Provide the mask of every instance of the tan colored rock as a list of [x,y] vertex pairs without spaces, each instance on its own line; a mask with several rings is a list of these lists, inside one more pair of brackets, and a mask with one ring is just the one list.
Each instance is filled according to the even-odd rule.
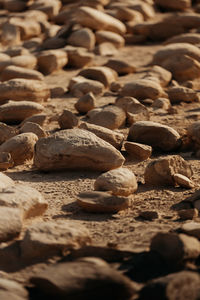
[[44,80],[44,78],[43,74],[35,70],[29,70],[29,69],[16,66],[10,65],[3,70],[0,75],[1,81],[7,81],[11,79],[18,78],[32,79],[39,80]]
[[182,187],[192,189],[190,188],[194,188],[194,183],[187,177],[181,174],[177,174],[177,173],[173,175],[173,180],[174,178],[175,183]]
[[38,21],[33,18],[25,18],[17,17],[13,17],[9,19],[9,23],[13,25],[19,29],[20,33],[21,40],[26,40],[33,37],[39,36],[41,33],[41,27]]
[[187,43],[197,45],[200,43],[200,34],[198,33],[185,33],[172,37],[164,42],[165,45],[175,43]]
[[12,79],[8,81],[1,83],[0,84],[0,102],[5,100],[9,100],[11,99],[16,101],[20,101],[25,100],[39,102],[47,100],[49,98],[50,94],[49,88],[47,86],[44,82],[37,80],[30,80],[19,78],[15,79]]
[[167,2],[164,0],[154,0],[155,4],[156,4],[164,9],[165,9],[169,10],[168,9],[172,10],[183,11],[191,7],[191,0],[176,0],[178,1],[168,0]]
[[99,81],[85,78],[81,76],[77,76],[73,78],[72,78],[69,84],[69,89],[74,96],[77,97],[81,97],[91,92],[95,95],[101,95],[103,92],[105,88],[103,84]]
[[148,98],[154,100],[162,96],[163,96],[163,90],[159,83],[153,81],[148,79],[139,79],[125,84],[122,89],[120,93],[121,96],[130,96],[140,100]]
[[11,178],[4,174],[5,173],[0,172],[0,190],[4,189],[11,186],[15,184],[15,183]]
[[86,49],[81,47],[66,46],[66,47],[62,49],[67,52],[68,58],[68,66],[70,66],[80,68],[91,64],[94,58],[94,54],[90,52],[86,51]]
[[92,109],[94,109],[96,105],[96,99],[92,92],[90,92],[86,94],[79,98],[77,102],[76,102],[74,106],[79,113],[84,114],[85,114]]
[[7,170],[7,169],[12,167],[14,166],[14,162],[12,158],[10,153],[6,152],[0,152],[0,170],[3,171]]
[[94,52],[96,55],[103,56],[114,56],[118,54],[118,52],[117,48],[114,46],[115,45],[109,42],[105,42],[100,44],[95,47]]
[[[16,281],[11,280],[6,278],[2,278],[1,276],[0,283],[0,296],[2,300],[7,300],[5,299],[13,300],[27,300],[28,298],[28,291],[20,284]],[[5,298],[4,297],[5,294]]]
[[38,66],[40,71],[46,74],[49,74],[53,72],[61,69],[67,64],[68,60],[68,59],[66,51],[61,50],[57,49],[59,50],[51,50],[45,51],[39,54],[38,59]]
[[[190,220],[194,219],[198,217],[199,212],[196,208],[192,208],[190,209],[183,209],[178,211],[178,216],[179,216],[181,220]],[[187,231],[186,233],[188,234]]]
[[158,98],[153,102],[152,107],[155,109],[160,109],[169,110],[171,107],[171,103],[169,99],[165,98]]
[[0,144],[4,143],[4,142],[12,137],[13,137],[18,134],[18,130],[12,127],[0,122]]
[[136,71],[136,67],[132,64],[125,61],[126,60],[113,59],[109,59],[107,63],[104,65],[112,69],[118,73],[120,75],[126,75],[124,74],[134,73]]
[[198,239],[200,239],[200,223],[193,221],[192,222],[188,222],[183,224],[181,227],[181,231],[186,234],[197,238]]
[[4,50],[4,54],[7,54],[9,56],[8,59],[7,59],[8,61],[9,57],[12,57],[24,55],[29,55],[31,54],[29,50],[20,45],[15,46],[9,47]]
[[20,122],[24,120],[26,118],[38,113],[42,112],[44,108],[41,104],[28,101],[9,101],[6,103],[1,105],[0,108],[0,121],[5,122],[12,122],[10,123]]
[[115,105],[106,105],[106,106],[99,108],[94,109],[89,111],[87,114],[90,123],[105,127],[112,130],[117,129],[124,125],[125,123],[126,118],[126,114],[122,108]]
[[76,19],[77,23],[81,24],[82,26],[97,30],[106,30],[115,32],[120,34],[124,34],[126,30],[126,28],[124,24],[120,21],[107,14],[97,10],[90,7],[82,6],[76,11]]
[[177,131],[170,127],[169,126],[154,122],[148,121],[141,121],[134,123],[130,128],[128,138],[129,141],[134,142],[143,143],[151,146],[154,148],[158,148],[164,151],[172,151],[176,149],[180,146],[181,142],[180,140],[180,136]]
[[157,79],[159,84],[163,87],[167,87],[170,82],[172,78],[172,73],[167,70],[159,66],[155,65],[153,67],[146,71],[146,73],[143,78],[146,79],[155,81],[155,79]]
[[23,219],[33,218],[34,217],[41,216],[46,210],[48,206],[47,202],[43,197],[40,192],[33,188],[28,186],[23,183],[14,185],[11,180],[11,185],[5,186],[0,192],[0,206],[2,206],[12,208],[17,208],[21,210],[22,211]]
[[20,33],[20,29],[14,25],[9,23],[9,21],[3,24],[1,30],[1,43],[6,46],[11,46],[20,44],[21,40]]
[[49,257],[55,255],[59,255],[63,253],[73,249],[77,249],[87,245],[91,243],[91,239],[90,235],[88,231],[85,227],[80,224],[77,224],[72,221],[66,220],[61,220],[57,222],[50,221],[46,222],[42,222],[36,223],[29,227],[26,232],[23,240],[20,245],[22,255],[25,260],[31,260],[37,258],[44,258]]
[[79,194],[77,199],[77,203],[84,211],[92,213],[117,213],[117,212],[128,208],[129,204],[129,198],[120,196],[112,195],[111,194],[107,192],[97,191],[89,191],[87,192],[83,192]]
[[100,30],[98,31],[96,31],[95,35],[97,44],[99,44],[107,42],[112,43],[116,48],[120,48],[124,46],[125,42],[124,38],[120,35],[116,33],[108,31]]
[[169,97],[171,103],[174,104],[172,103],[184,102],[188,102],[199,101],[199,97],[197,92],[192,89],[186,87],[180,86],[176,86],[168,88],[167,93]]
[[43,138],[38,141],[35,148],[35,153],[34,162],[36,167],[41,170],[49,170],[72,169],[87,169],[105,171],[119,167],[123,164],[124,158],[118,150],[117,150],[111,145],[98,137],[94,134],[85,130],[81,129],[76,129],[74,128],[60,131],[46,138]]
[[200,149],[200,121],[197,121],[193,123],[187,128],[187,135],[192,142],[194,143],[195,147],[197,150]]
[[47,116],[46,114],[36,114],[34,115],[33,115],[25,119],[24,120],[20,125],[21,126],[23,126],[24,123],[29,122],[35,123],[41,126],[43,126],[46,120]]
[[18,237],[22,229],[22,219],[20,210],[16,208],[12,208],[1,206],[0,209],[0,242],[6,242]]
[[77,126],[78,126],[79,120],[77,116],[70,111],[65,109],[64,109],[61,115],[59,116],[58,121],[59,125],[61,129],[71,129]]
[[88,28],[83,28],[73,32],[72,33],[67,40],[67,43],[73,46],[82,47],[88,49],[86,50],[90,50],[94,49],[95,43],[96,41],[95,36],[92,30]]
[[0,71],[2,72],[6,67],[11,66],[15,66],[23,68],[32,69],[34,69],[36,67],[37,61],[36,57],[32,55],[28,54],[30,55],[23,55],[15,56],[10,58],[6,61],[4,61],[0,62]]
[[139,214],[139,216],[145,220],[151,221],[155,219],[158,219],[158,213],[155,211],[141,211]]
[[141,12],[135,10],[125,6],[119,6],[117,9],[115,16],[118,19],[123,22],[130,22],[130,21],[135,24],[140,23],[144,21],[144,17]]
[[196,238],[188,236],[184,234],[166,233],[158,233],[152,238],[150,249],[157,252],[158,253],[169,263],[174,263],[177,265],[182,262],[186,259],[194,259],[198,257],[199,256],[200,248],[200,243]]
[[62,5],[60,1],[57,1],[53,0],[55,1],[37,1],[32,3],[32,5],[30,5],[30,9],[33,10],[38,10],[43,12],[47,15],[50,20],[54,18],[59,12],[61,8]]
[[43,128],[38,124],[36,123],[30,122],[26,122],[20,127],[19,132],[20,133],[26,133],[31,132],[35,134],[38,138],[38,139],[44,137],[48,136],[47,135]]
[[78,75],[90,79],[94,80],[99,81],[104,84],[105,87],[109,87],[111,83],[117,80],[117,74],[114,70],[104,66],[100,66],[98,67],[91,67],[83,69]]
[[147,145],[131,142],[125,142],[124,145],[125,149],[130,156],[137,159],[144,160],[148,159],[151,156],[152,152],[152,147]]
[[13,160],[15,166],[18,165],[25,163],[24,162],[33,158],[34,148],[35,145],[38,138],[34,133],[23,133],[9,139],[2,144],[0,146],[0,152],[6,152],[10,153]]
[[135,174],[128,169],[126,168],[118,168],[104,173],[98,177],[94,183],[94,189],[97,191],[108,191],[112,193],[114,195],[124,196],[128,196],[132,194],[137,191],[138,186]]
[[157,159],[156,159],[150,162],[146,167],[144,175],[145,183],[149,185],[170,185],[174,186],[175,182],[174,181],[174,174],[181,174],[189,178],[191,177],[193,173],[190,164],[186,161],[180,156],[178,155],[172,155]]
[[101,126],[84,122],[79,125],[79,128],[87,130],[93,133],[99,137],[109,143],[117,149],[120,150],[122,146],[122,144],[124,140],[124,135],[120,133],[109,129]]

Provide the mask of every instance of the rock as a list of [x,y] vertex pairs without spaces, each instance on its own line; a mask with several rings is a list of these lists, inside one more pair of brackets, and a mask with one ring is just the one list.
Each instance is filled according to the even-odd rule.
[[152,147],[147,145],[131,142],[127,142],[127,140],[124,144],[125,149],[130,156],[137,159],[144,160],[148,159],[151,156],[152,152]]
[[18,78],[30,79],[39,80],[44,80],[44,76],[39,72],[38,71],[29,69],[16,66],[11,65],[9,66],[8,66],[2,71],[0,77],[2,82],[3,81],[7,81],[11,79]]
[[[180,136],[177,131],[170,127],[169,126],[154,122],[148,121],[141,121],[134,123],[130,128],[128,138],[129,141],[143,143],[162,150],[165,151],[171,151],[175,150],[179,147],[181,143]],[[156,138],[159,136],[159,139]]]
[[182,187],[192,189],[190,188],[194,188],[194,183],[187,177],[181,174],[175,174],[174,173],[173,178],[176,184],[180,185]]
[[117,80],[117,73],[112,69],[104,66],[100,66],[98,67],[92,67],[86,68],[80,71],[79,76],[82,76],[88,79],[97,80],[95,81],[100,81],[106,88],[110,86],[111,83]]
[[71,129],[77,126],[78,126],[79,120],[77,116],[70,111],[65,109],[64,109],[61,115],[59,116],[58,121],[59,125],[61,129]]
[[11,153],[5,152],[0,152],[0,170],[3,171],[7,170],[9,168],[13,167],[14,165],[13,159],[12,158],[10,154]]
[[135,174],[128,169],[126,168],[118,168],[104,173],[98,177],[94,183],[94,189],[98,191],[108,191],[112,193],[114,195],[124,196],[128,196],[132,194],[137,191],[138,186]]
[[105,42],[100,44],[95,47],[94,52],[96,55],[103,56],[114,56],[118,54],[118,52],[117,48],[114,46],[115,45],[109,42]]
[[71,169],[83,169],[99,171],[107,171],[121,166],[124,162],[124,158],[119,151],[115,149],[112,145],[104,141],[92,133],[82,129],[70,129],[66,130],[63,130],[52,135],[46,138],[42,138],[36,143],[35,152],[34,162],[36,167],[41,170],[48,170]]
[[46,133],[40,125],[36,123],[30,122],[26,122],[20,127],[19,132],[20,133],[26,133],[30,132],[35,134],[38,138],[38,139],[44,137],[48,136],[47,135]]
[[157,299],[162,300],[166,299],[171,300],[177,299],[178,300],[185,300],[189,299],[193,300],[197,300],[199,296],[199,276],[197,272],[189,271],[183,271],[179,272],[173,273],[163,277],[157,278],[149,282],[141,289],[140,294],[140,300],[148,300],[150,296],[152,300],[153,299]]
[[191,196],[190,196],[183,200],[185,201],[182,202],[187,203],[188,203],[192,206],[190,207],[197,208],[199,211],[200,209],[200,190],[195,191]]
[[136,71],[136,67],[132,64],[127,62],[124,60],[115,59],[111,59],[104,65],[112,69],[118,73],[119,75],[123,75],[131,73],[134,73]]
[[88,119],[89,117],[89,122],[94,124],[97,125],[105,127],[112,130],[117,129],[119,128],[125,124],[126,116],[126,115],[123,109],[115,105],[106,105],[106,106],[98,108],[91,110],[87,113]]
[[172,103],[182,102],[180,101],[188,102],[199,101],[199,97],[197,92],[192,89],[186,87],[180,86],[176,86],[168,88],[167,92],[171,103],[174,104]]
[[158,98],[153,102],[152,107],[155,109],[160,109],[169,110],[171,107],[171,103],[169,99],[165,98]]
[[120,48],[124,46],[125,42],[124,38],[120,35],[116,33],[108,31],[100,30],[98,31],[96,31],[95,35],[97,44],[99,44],[107,42],[112,43],[116,48]]
[[41,33],[41,27],[39,23],[36,19],[36,18],[31,17],[29,18],[12,17],[11,19],[10,17],[9,23],[15,26],[20,29],[20,34],[21,40],[26,40],[33,37],[39,36]]
[[69,89],[72,94],[76,97],[81,97],[90,92],[91,92],[95,95],[99,95],[103,93],[105,87],[104,86],[102,83],[96,80],[93,80],[85,78],[81,76],[77,76],[77,77],[71,79],[70,83],[69,84]]
[[38,138],[34,133],[23,133],[15,136],[9,139],[2,144],[0,146],[0,152],[6,152],[10,153],[15,166],[18,165],[23,164],[24,162],[33,158],[34,148],[35,145]]
[[193,123],[187,128],[187,135],[192,141],[195,145],[195,146],[198,150],[200,147],[200,136],[199,132],[200,126],[200,121],[197,121]]
[[1,72],[4,71],[5,68],[9,66],[15,66],[23,68],[32,69],[34,69],[35,68],[37,63],[37,58],[36,60],[35,56],[28,54],[30,55],[26,55],[16,56],[12,57],[6,61],[0,62],[0,70]]
[[183,224],[181,227],[181,231],[186,234],[197,238],[198,239],[200,239],[200,224],[197,222],[191,221],[193,222],[188,222]]
[[192,176],[192,170],[190,164],[181,157],[182,156],[176,155],[170,155],[165,157],[153,160],[147,166],[145,170],[144,176],[146,185],[147,184],[154,185],[170,185],[174,186],[175,183],[174,178],[174,174],[181,174],[189,178]]
[[47,114],[35,114],[31,116],[26,118],[20,125],[21,126],[23,126],[24,123],[29,122],[35,123],[41,126],[43,126],[47,116],[45,115]]
[[155,81],[155,79],[157,79],[159,84],[162,86],[160,87],[167,87],[170,82],[172,78],[172,73],[167,70],[159,66],[155,65],[154,66],[150,68],[150,69],[146,71],[144,76],[143,79],[146,79]]
[[123,35],[125,33],[126,29],[125,25],[120,21],[113,17],[107,14],[87,6],[81,6],[76,12],[76,22],[82,25],[82,26],[97,30],[106,30],[118,33]]
[[169,233],[159,232],[152,238],[150,248],[152,251],[156,251],[158,253],[169,263],[177,265],[181,264],[184,260],[195,259],[199,256],[200,250],[200,243],[196,238],[182,234]]
[[52,73],[61,69],[67,64],[68,60],[67,54],[66,51],[58,49],[56,50],[50,50],[44,51],[38,55],[38,64],[39,70],[43,73],[48,74]]
[[120,133],[109,129],[101,126],[84,122],[79,125],[79,128],[87,130],[93,133],[99,137],[109,143],[117,149],[120,150],[122,146],[122,144],[124,140],[124,135]]
[[[22,229],[22,221],[21,214],[20,210],[16,208],[12,208],[0,206],[0,243],[9,241],[19,236],[20,233]],[[1,288],[1,283],[0,286]]]
[[0,192],[0,207],[3,206],[10,208],[16,209],[17,208],[21,210],[22,211],[23,219],[33,218],[34,217],[41,216],[46,210],[48,206],[48,205],[47,201],[45,201],[40,192],[35,189],[24,184],[15,184],[15,186],[9,177],[10,181],[2,186],[2,190]]
[[0,173],[0,190],[4,189],[13,185],[14,185],[14,181],[9,177],[8,176],[1,172]]
[[54,255],[59,255],[65,252],[67,252],[73,249],[77,249],[87,245],[91,243],[91,238],[88,231],[83,225],[77,224],[72,221],[61,220],[57,222],[50,221],[35,223],[28,228],[25,234],[24,238],[20,244],[22,256],[25,260],[30,260],[50,257]]
[[139,216],[146,220],[151,221],[158,218],[158,213],[155,211],[141,211],[139,214]]
[[163,91],[159,83],[153,81],[148,79],[138,79],[131,82],[125,84],[122,89],[120,93],[121,96],[130,96],[135,98],[141,100],[148,98],[154,100],[162,96],[163,96]]
[[86,94],[79,98],[77,102],[76,102],[74,106],[75,106],[76,109],[79,113],[84,114],[91,110],[91,109],[95,108],[96,104],[96,99],[92,92],[90,92]]
[[137,284],[132,281],[122,274],[109,266],[106,262],[98,258],[90,257],[86,258],[83,258],[76,261],[57,264],[50,266],[44,271],[32,276],[30,281],[35,287],[43,298],[51,296],[62,299],[67,299],[65,298],[83,300],[85,299],[90,300],[95,299],[99,300],[104,298],[111,299],[112,297],[117,300],[121,300],[122,299],[127,300],[137,293],[138,288]]
[[164,9],[169,10],[167,9],[172,10],[183,11],[191,7],[191,0],[176,0],[178,1],[168,0],[167,2],[164,0],[157,0],[153,1],[159,6]]
[[68,64],[66,65],[79,68],[89,65],[92,62],[94,58],[94,54],[87,51],[86,50],[85,48],[80,47],[66,46],[66,47],[62,49],[67,52],[68,58]]
[[165,45],[175,43],[184,43],[195,44],[193,45],[197,44],[197,46],[200,42],[200,37],[199,33],[185,33],[172,37],[164,42]]
[[11,80],[0,83],[0,101],[9,100],[11,99],[16,101],[20,101],[25,100],[39,102],[44,101],[48,99],[50,95],[50,91],[46,85],[43,81],[35,80],[30,80],[19,78],[15,79],[11,79]]
[[35,114],[37,114],[43,111],[44,107],[41,104],[32,102],[30,101],[9,101],[6,103],[1,105],[0,108],[0,121],[8,123],[11,123],[20,122],[29,117]]
[[92,30],[88,28],[82,28],[73,32],[72,33],[67,40],[67,41],[70,45],[75,46],[86,48],[87,50],[91,50],[94,48],[95,44],[96,41],[95,36]]
[[124,197],[120,196],[112,195],[110,193],[101,191],[89,191],[87,192],[83,192],[79,194],[77,200],[77,204],[85,211],[91,213],[117,213],[117,212],[128,208],[130,202],[128,197]]
[[[14,300],[27,300],[28,298],[28,291],[21,285],[17,282],[9,279],[3,278],[1,278],[0,281],[0,296],[2,300],[7,300],[5,299]],[[5,293],[5,297],[4,299],[4,294],[2,293]],[[7,294],[7,299],[6,297]]]
[[[0,144],[2,144],[7,140],[17,135],[18,134],[18,130],[12,127],[0,122]],[[1,105],[0,108],[1,110]]]
[[181,220],[191,220],[197,218],[199,213],[197,209],[196,208],[192,208],[190,209],[183,209],[178,211],[178,216],[179,216]]

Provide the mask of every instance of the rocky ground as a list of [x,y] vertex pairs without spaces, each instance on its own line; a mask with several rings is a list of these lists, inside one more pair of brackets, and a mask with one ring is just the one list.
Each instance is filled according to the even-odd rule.
[[200,64],[200,1],[182,0],[165,1],[159,0],[108,0],[46,1],[2,0],[0,6],[0,221],[0,300],[45,299],[148,299],[192,299],[199,300],[200,266],[200,194],[199,190],[200,124],[199,92]]

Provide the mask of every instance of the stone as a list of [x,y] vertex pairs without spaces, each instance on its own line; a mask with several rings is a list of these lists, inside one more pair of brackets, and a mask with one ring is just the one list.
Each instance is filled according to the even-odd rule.
[[150,68],[150,69],[146,71],[144,76],[143,79],[146,79],[155,81],[157,78],[159,85],[160,83],[161,87],[167,87],[170,82],[172,78],[172,73],[162,67],[155,65],[154,66]]
[[192,222],[188,222],[183,224],[180,229],[181,229],[182,232],[190,236],[197,237],[195,238],[200,239],[200,223],[193,221]]
[[27,40],[33,37],[36,37],[40,35],[41,33],[41,27],[39,23],[35,18],[30,18],[13,17],[9,19],[9,23],[19,28],[21,40]]
[[0,146],[0,152],[6,152],[10,153],[15,166],[20,165],[29,160],[33,158],[34,151],[34,147],[38,138],[34,133],[25,133],[19,134],[9,139],[2,144]]
[[14,209],[19,209],[21,210],[23,219],[27,219],[40,216],[45,212],[48,206],[48,204],[39,191],[36,190],[36,189],[24,184],[25,183],[19,183],[14,185],[12,181],[7,183],[6,183],[0,192],[0,207],[3,207],[2,206]]
[[93,124],[105,127],[112,130],[117,129],[123,126],[125,123],[126,118],[126,114],[123,109],[117,106],[112,104],[113,105],[108,105],[91,110],[87,113],[88,119],[89,117],[89,122]]
[[83,300],[85,299],[90,300],[95,299],[99,300],[104,298],[111,299],[112,297],[117,300],[123,299],[128,300],[138,292],[138,285],[122,274],[109,266],[106,262],[101,259],[92,257],[82,258],[76,261],[49,265],[46,270],[32,276],[30,280],[31,284],[38,290],[40,295],[44,298],[52,297],[66,299],[66,298]]
[[18,134],[18,130],[16,128],[9,126],[4,123],[0,122],[0,144],[2,144],[7,140],[17,135]]
[[152,147],[150,146],[138,143],[130,142],[126,141],[124,144],[124,147],[127,152],[131,157],[141,160],[145,160],[149,158],[151,158],[150,157],[152,153]]
[[155,82],[151,80],[147,79],[138,79],[131,82],[125,84],[122,89],[120,93],[121,96],[130,96],[135,98],[141,100],[148,98],[154,100],[162,96],[163,96],[163,90],[159,83],[155,81]]
[[72,78],[69,84],[69,89],[73,96],[74,95],[76,97],[81,97],[90,92],[91,92],[95,95],[101,95],[103,92],[105,88],[103,84],[100,82],[96,80],[93,80],[85,78],[81,76],[77,76],[77,77]]
[[192,142],[194,143],[196,148],[199,149],[200,147],[200,136],[199,132],[200,126],[200,121],[197,121],[193,123],[187,128],[187,135]]
[[4,174],[5,173],[0,172],[0,190],[4,189],[11,186],[15,184],[15,183],[11,178]]
[[70,129],[64,130],[57,132],[46,138],[39,139],[35,147],[34,165],[40,170],[51,170],[74,169],[80,169],[100,171],[107,171],[119,167],[123,164],[125,159],[118,150],[111,145],[95,135],[94,133],[81,129],[73,128],[75,129]]
[[152,238],[150,248],[152,251],[156,251],[165,260],[169,263],[177,265],[181,264],[184,260],[195,259],[199,256],[200,248],[200,242],[194,237],[189,236],[185,234],[167,233],[163,232],[159,232]]
[[38,67],[41,72],[45,74],[49,74],[62,69],[63,67],[67,65],[68,59],[66,51],[58,49],[54,50],[50,50],[44,51],[38,55]]
[[12,57],[6,61],[0,62],[0,70],[1,72],[4,71],[5,68],[9,66],[14,66],[24,68],[30,69],[34,69],[35,68],[37,63],[37,58],[36,60],[35,56],[28,54],[30,55],[21,55]]
[[102,174],[98,177],[94,183],[94,189],[97,191],[108,191],[112,193],[114,195],[124,196],[128,196],[136,192],[138,187],[137,181],[134,173],[128,169],[126,168],[119,168],[112,170]]
[[1,81],[7,81],[11,79],[18,78],[30,79],[39,80],[44,80],[44,75],[39,72],[38,71],[29,69],[16,66],[10,65],[3,70],[0,75]]
[[13,79],[0,83],[0,102],[2,103],[3,101],[13,99],[11,100],[18,101],[26,100],[30,101],[39,102],[47,100],[49,98],[50,94],[49,88],[47,86],[43,81],[35,80],[30,80],[19,78],[15,79]]
[[3,171],[7,170],[7,169],[12,167],[14,166],[14,162],[12,158],[10,153],[6,152],[0,152],[0,170]]
[[172,104],[182,102],[190,102],[199,101],[199,97],[197,92],[192,89],[186,87],[180,86],[176,86],[168,88],[167,93],[169,97],[170,101]]
[[22,221],[21,212],[20,210],[16,208],[12,208],[1,206],[0,207],[0,243],[10,241],[18,237],[22,229]]
[[190,209],[183,209],[178,211],[178,216],[179,216],[181,220],[192,220],[197,218],[199,213],[199,212],[196,208],[192,208]]
[[200,42],[200,37],[199,33],[185,33],[175,36],[171,37],[171,38],[166,40],[164,43],[165,45],[175,43],[187,43],[196,45],[197,43],[197,46]]
[[45,122],[47,116],[45,115],[47,114],[35,114],[31,116],[26,118],[20,125],[21,126],[23,126],[24,123],[29,122],[35,123],[41,126],[43,126]]
[[117,8],[116,16],[120,21],[125,22],[130,22],[136,24],[136,23],[140,23],[145,20],[141,12],[137,11],[134,9],[124,6],[123,6]]
[[6,49],[5,48],[4,54],[7,54],[8,55],[7,59],[8,61],[9,57],[19,56],[24,55],[30,55],[30,51],[27,49],[21,46],[14,46],[10,47]]
[[152,105],[153,109],[160,109],[169,110],[171,107],[171,103],[169,99],[165,98],[157,98],[153,103]]
[[[28,298],[28,292],[22,285],[15,281],[6,278],[2,278],[1,276],[0,282],[0,296],[2,300],[7,300],[5,299],[14,300],[27,300]],[[7,299],[6,296],[4,299],[3,293],[1,295],[1,291],[2,292],[5,292],[5,297],[6,295],[7,293]]]
[[97,30],[95,34],[97,44],[105,43],[106,42],[112,43],[116,48],[120,48],[124,46],[125,42],[124,38],[120,35],[116,33],[108,31],[102,30]]
[[75,15],[76,22],[82,25],[82,26],[97,30],[106,30],[110,31],[115,32],[122,35],[126,32],[126,28],[124,24],[120,21],[113,17],[103,12],[97,10],[90,7],[85,6],[81,6],[76,12],[76,17]]
[[79,98],[77,102],[76,102],[74,106],[79,113],[84,114],[85,114],[92,109],[94,109],[96,105],[96,99],[93,93],[91,92],[88,93]]
[[98,136],[100,138],[104,140],[109,143],[117,149],[120,150],[122,146],[122,144],[124,140],[124,135],[120,133],[98,125],[92,124],[86,122],[82,122],[79,126],[79,128],[90,131],[91,132]]
[[175,183],[184,188],[190,188],[188,189],[194,188],[194,183],[187,177],[181,174],[177,174],[177,173],[173,175],[173,180],[174,178]]
[[103,43],[102,43],[96,46],[94,50],[94,53],[99,56],[114,56],[118,54],[118,52],[117,48],[114,46],[115,45],[109,42],[105,42]]
[[151,221],[158,218],[158,213],[155,211],[141,211],[139,214],[139,216],[146,220]]
[[119,211],[127,209],[129,206],[130,202],[128,197],[125,197],[113,195],[108,192],[98,191],[90,191],[86,192],[83,192],[78,195],[77,199],[77,203],[81,208],[83,210],[90,213],[116,213]]
[[15,45],[20,44],[21,40],[20,35],[20,29],[14,25],[9,23],[10,22],[6,22],[2,25],[2,29],[1,40],[2,44],[6,46],[11,46]]
[[120,75],[126,75],[124,74],[134,73],[136,71],[136,67],[132,64],[125,61],[126,60],[113,59],[109,59],[107,63],[104,65],[112,69],[118,73]]
[[67,52],[68,58],[68,62],[67,66],[73,66],[71,67],[81,68],[90,64],[91,64],[94,58],[94,54],[90,52],[89,52],[84,48],[80,47],[66,46],[66,47],[62,49]]
[[[153,147],[154,148],[160,149],[163,151],[172,151],[178,148],[181,144],[180,136],[178,132],[169,126],[154,122],[148,121],[139,121],[135,123],[130,127],[130,128],[128,136],[128,141],[141,143],[149,145]],[[157,138],[159,135],[159,139]]]
[[165,0],[155,0],[154,3],[164,9],[169,10],[167,9],[178,11],[183,11],[191,7],[191,0],[178,0],[176,1],[170,0],[166,2]]
[[73,46],[81,47],[85,48],[90,51],[91,50],[93,50],[95,45],[96,40],[95,35],[91,29],[87,28],[82,28],[73,32],[72,33],[67,40],[68,44],[72,45]]
[[164,157],[151,161],[146,167],[144,175],[145,183],[151,185],[170,185],[174,186],[176,182],[174,180],[174,174],[178,173],[183,175],[189,178],[191,177],[193,173],[190,164],[181,157],[182,156],[176,155],[170,155],[165,157]]
[[29,117],[35,114],[42,112],[44,108],[41,104],[28,101],[9,101],[6,103],[1,105],[0,108],[0,120],[1,122],[10,123],[20,122]]
[[89,232],[83,225],[74,223],[73,221],[65,220],[60,220],[56,222],[52,221],[43,222],[39,222],[32,225],[26,230],[24,238],[21,242],[20,246],[23,259],[28,260],[38,259],[50,257],[54,255],[59,255],[69,251],[73,249],[77,249],[90,244],[91,242],[91,238]]
[[99,81],[105,86],[105,88],[109,87],[111,83],[117,80],[117,74],[113,69],[103,66],[99,66],[95,67],[92,67],[86,68],[80,71],[78,75],[81,76],[85,77],[85,78],[94,80]]
[[79,120],[77,116],[75,114],[68,110],[64,109],[61,115],[59,116],[58,121],[59,125],[61,129],[71,129],[77,126],[78,126]]
[[38,139],[44,137],[48,136],[47,135],[43,128],[38,124],[36,123],[30,122],[26,122],[20,127],[19,132],[20,133],[26,133],[30,132],[35,134],[38,138]]

